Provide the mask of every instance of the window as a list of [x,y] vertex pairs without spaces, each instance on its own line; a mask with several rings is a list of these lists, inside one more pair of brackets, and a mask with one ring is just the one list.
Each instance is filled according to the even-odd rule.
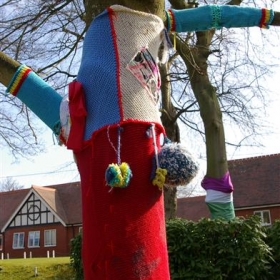
[[30,231],[28,237],[28,247],[39,247],[40,236],[40,232],[38,231]]
[[44,244],[46,247],[49,246],[56,246],[56,230],[54,229],[52,230],[45,230],[44,235]]
[[3,249],[3,236],[4,235],[0,234],[0,251],[4,250]]
[[259,216],[261,220],[262,225],[266,226],[271,225],[270,211],[268,210],[265,210],[261,211],[254,211],[254,214]]
[[24,247],[24,233],[22,232],[18,233],[14,233],[13,238],[13,249],[25,248]]

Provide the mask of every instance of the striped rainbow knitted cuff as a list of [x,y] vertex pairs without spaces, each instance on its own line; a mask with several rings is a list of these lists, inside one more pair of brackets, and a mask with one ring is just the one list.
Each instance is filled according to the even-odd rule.
[[55,90],[35,73],[31,69],[24,65],[21,65],[17,70],[14,75],[9,84],[6,91],[17,97],[47,125],[57,136],[60,132],[60,118],[59,114],[60,110],[60,105],[62,98]]
[[167,31],[171,31],[172,32],[176,31],[176,26],[175,17],[173,11],[170,9],[166,11],[165,12],[167,23]]
[[7,88],[7,92],[11,93],[12,95],[16,96],[22,84],[28,75],[28,74],[31,70],[30,68],[24,65],[21,65],[17,70],[14,75]]
[[272,10],[262,9],[262,16],[260,22],[260,28],[263,28],[268,29],[274,17],[274,11]]

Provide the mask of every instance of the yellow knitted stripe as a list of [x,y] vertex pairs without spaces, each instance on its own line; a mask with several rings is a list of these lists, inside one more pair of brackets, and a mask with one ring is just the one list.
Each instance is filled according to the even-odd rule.
[[17,75],[14,79],[14,80],[10,86],[9,91],[12,95],[15,95],[17,91],[20,84],[21,84],[23,79],[25,79],[25,73],[28,71],[30,71],[30,68],[26,66],[22,66],[20,70],[17,74]]

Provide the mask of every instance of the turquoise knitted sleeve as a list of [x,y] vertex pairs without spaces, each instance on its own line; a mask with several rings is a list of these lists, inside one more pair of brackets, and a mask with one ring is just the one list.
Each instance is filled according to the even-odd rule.
[[[58,93],[43,80],[37,75],[31,71],[24,80],[19,89],[16,95],[17,99],[18,98],[40,118],[55,134],[59,134],[60,128],[60,105],[62,98]],[[11,81],[12,84],[14,82],[14,78]],[[7,91],[9,90],[10,86],[9,86]],[[18,74],[16,72],[15,76]]]
[[[171,10],[174,15],[176,32],[181,32],[202,31],[210,29],[215,28],[219,29],[223,27],[229,28],[236,27],[248,27],[259,26],[262,16],[262,10],[256,8],[235,6],[225,5],[221,6],[215,5],[206,5],[200,7],[182,10]],[[270,24],[273,18],[273,11],[270,11],[270,18],[267,24]]]

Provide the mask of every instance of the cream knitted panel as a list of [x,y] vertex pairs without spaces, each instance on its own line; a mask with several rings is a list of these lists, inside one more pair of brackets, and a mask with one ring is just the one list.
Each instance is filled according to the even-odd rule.
[[115,17],[113,17],[115,30],[117,35],[117,42],[120,64],[120,78],[123,108],[125,120],[130,119],[154,122],[161,122],[160,119],[159,109],[153,97],[159,93],[153,92],[143,86],[131,72],[126,68],[129,63],[142,48],[146,48],[157,63],[157,58],[159,46],[164,37],[163,32],[164,26],[162,20],[157,16],[132,10],[116,5],[111,7],[116,13]]

